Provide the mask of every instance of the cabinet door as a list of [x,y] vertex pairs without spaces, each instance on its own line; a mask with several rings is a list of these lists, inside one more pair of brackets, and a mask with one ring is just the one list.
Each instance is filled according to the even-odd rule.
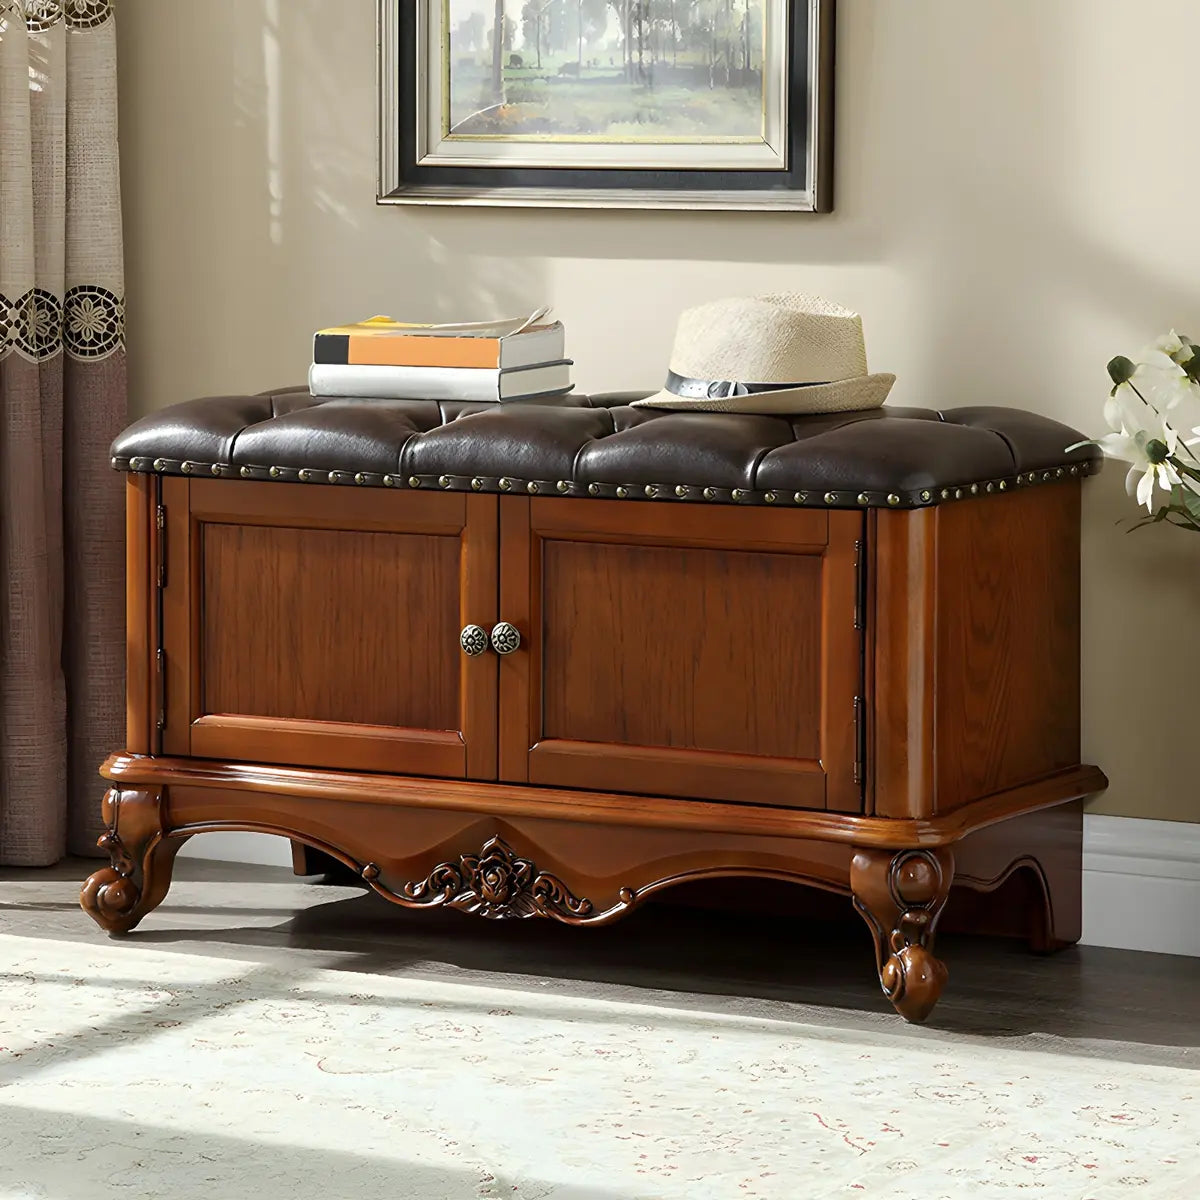
[[494,779],[496,772],[496,655],[490,651],[469,657],[460,646],[460,632],[469,622],[490,630],[496,615],[497,497],[277,483],[164,478],[166,577],[162,594],[166,693],[164,753],[373,771]]
[[516,625],[522,644],[500,663],[500,778],[545,785],[861,812],[856,714],[862,674],[862,632],[858,629],[856,551],[864,524],[858,512],[788,511],[515,497],[501,502],[501,619]]

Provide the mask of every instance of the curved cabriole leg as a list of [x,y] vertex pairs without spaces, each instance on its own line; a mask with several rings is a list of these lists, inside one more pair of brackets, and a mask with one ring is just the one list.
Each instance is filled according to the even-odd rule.
[[111,865],[94,872],[81,887],[80,906],[109,934],[123,934],[133,929],[143,917],[161,903],[169,890],[174,859],[186,838],[165,838],[161,817],[162,791],[126,790],[112,788],[104,796],[103,814],[108,827],[97,844],[109,853]]
[[946,847],[931,849],[881,850],[857,849],[851,863],[851,884],[854,905],[871,930],[876,947],[878,974],[883,991],[899,1013],[910,1022],[923,1022],[938,1001],[948,976],[946,966],[932,954],[935,927],[947,899],[954,872],[953,853]]

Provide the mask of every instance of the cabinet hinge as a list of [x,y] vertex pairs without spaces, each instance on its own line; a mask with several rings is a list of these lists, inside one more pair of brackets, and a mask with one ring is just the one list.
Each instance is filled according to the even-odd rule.
[[160,732],[164,730],[166,725],[166,657],[165,652],[160,646],[156,652],[157,690],[159,705],[156,727]]
[[166,509],[159,502],[156,506],[155,518],[157,549],[157,576],[155,602],[156,609],[155,622],[157,630],[157,643],[155,654],[158,711],[156,727],[160,734],[165,729],[167,717],[166,684],[166,657],[163,645],[164,637],[163,627],[164,609],[163,594],[167,580],[167,552]]
[[864,630],[866,623],[867,589],[866,555],[863,541],[857,540],[855,544],[855,597],[854,626],[856,630]]
[[866,739],[864,702],[861,696],[855,696],[853,700],[855,752],[853,775],[853,780],[856,785],[863,785],[865,778],[866,752]]
[[166,586],[166,516],[165,507],[160,504],[156,509],[157,549],[158,569],[157,586],[160,590]]

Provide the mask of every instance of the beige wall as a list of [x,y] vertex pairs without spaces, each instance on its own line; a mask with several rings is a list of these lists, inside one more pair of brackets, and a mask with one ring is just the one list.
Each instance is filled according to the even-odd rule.
[[[864,313],[873,367],[897,372],[896,402],[935,405],[993,403],[1026,406],[1097,432],[1108,357],[1133,350],[1170,325],[1200,337],[1200,236],[1194,48],[1200,41],[1200,3],[1180,0],[841,0],[838,58],[837,212],[829,216],[436,211],[374,206],[374,0],[120,0],[121,123],[127,245],[131,387],[138,412],[204,392],[251,390],[304,379],[312,328],[381,310],[416,317],[482,317],[551,301],[566,325],[582,389],[659,384],[677,310],[699,298],[787,287],[819,291]],[[1200,719],[1183,681],[1199,669],[1200,541],[1161,527],[1126,536],[1114,523],[1129,512],[1116,469],[1088,485],[1085,537],[1085,754],[1108,770],[1113,784],[1098,811],[1200,821],[1200,798],[1186,780],[1197,776]]]

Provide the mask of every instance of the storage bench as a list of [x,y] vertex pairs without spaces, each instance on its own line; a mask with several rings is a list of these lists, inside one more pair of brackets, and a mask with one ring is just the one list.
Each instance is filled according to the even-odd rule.
[[188,836],[214,830],[256,830],[292,838],[301,870],[310,851],[337,858],[387,899],[412,907],[445,905],[491,918],[547,916],[572,924],[605,924],[673,883],[736,875],[792,880],[850,895],[874,936],[882,989],[908,1020],[925,1018],[946,981],[932,938],[952,883],[989,891],[1020,870],[1031,879],[1028,936],[1042,949],[1079,937],[1080,803],[1107,784],[1099,769],[1079,763],[1079,522],[1081,481],[1100,461],[1074,430],[1030,413],[1002,408],[900,409],[792,418],[632,409],[625,394],[500,405],[315,399],[303,390],[193,400],[142,418],[114,442],[112,466],[128,473],[128,722],[125,749],[104,763],[107,866],[84,883],[82,905],[109,932],[127,932],[166,896],[174,853]]

